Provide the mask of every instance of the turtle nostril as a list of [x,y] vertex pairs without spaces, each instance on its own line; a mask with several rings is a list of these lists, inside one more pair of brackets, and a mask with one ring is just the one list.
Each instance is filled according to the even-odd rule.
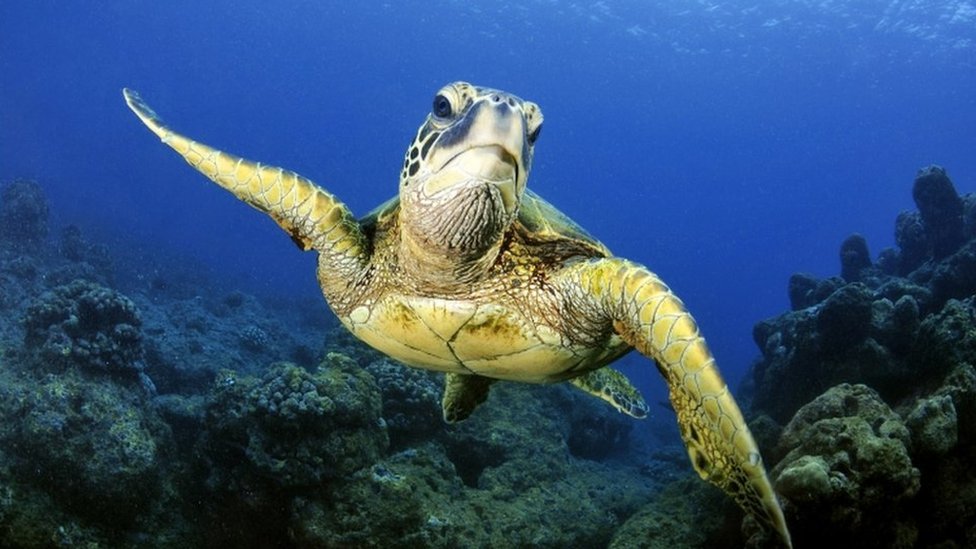
[[507,101],[508,105],[511,107],[515,107],[515,102],[513,98],[509,97]]
[[492,102],[493,102],[497,103],[501,101],[501,99],[499,95],[497,94],[492,94],[490,98]]

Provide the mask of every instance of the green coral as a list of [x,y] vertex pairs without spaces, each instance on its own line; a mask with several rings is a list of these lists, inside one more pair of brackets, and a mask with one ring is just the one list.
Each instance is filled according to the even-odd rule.
[[144,353],[140,328],[142,321],[134,303],[122,294],[91,282],[77,280],[69,284],[57,287],[39,297],[28,307],[24,317],[25,341],[28,346],[37,350],[45,363],[60,365],[75,364],[89,371],[136,376],[142,371]]
[[949,299],[939,312],[926,317],[921,323],[911,359],[917,366],[932,374],[939,374],[949,371],[956,365],[964,363],[976,364],[976,298],[972,297],[963,300]]
[[686,476],[669,484],[647,504],[616,530],[609,545],[609,549],[648,549],[667,548],[733,546],[732,540],[737,539],[737,532],[726,532],[723,544],[716,543],[722,528],[721,518],[724,502],[724,495],[714,487],[702,483],[699,479]]
[[[473,489],[461,482],[451,462],[438,444],[428,444],[421,447],[400,452],[338,484],[326,497],[297,499],[293,502],[290,527],[297,544],[304,547],[368,547],[401,548],[423,547],[442,548],[465,547],[597,547],[606,545],[616,527],[647,497],[647,487],[633,484],[622,472],[613,472],[588,464],[576,468],[566,464],[561,468],[562,478],[551,481],[538,481],[515,492],[493,488]],[[524,461],[520,466],[533,470],[535,465]]]
[[949,395],[943,394],[920,399],[906,419],[906,423],[911,431],[914,448],[917,454],[931,456],[944,455],[954,448],[958,441],[958,418],[953,400]]
[[331,353],[314,373],[290,363],[276,363],[259,379],[248,377],[240,378],[230,373],[219,374],[213,401],[207,413],[208,443],[225,450],[236,447],[242,449],[242,456],[230,451],[222,465],[238,473],[263,478],[282,488],[308,487],[353,472],[378,460],[388,443],[382,424],[379,392],[371,376],[342,355]]
[[804,520],[791,526],[796,539],[813,539],[823,542],[849,543],[873,545],[880,541],[891,546],[903,546],[917,535],[916,526],[911,518],[908,503],[920,490],[920,474],[908,455],[911,444],[910,433],[901,420],[872,389],[862,385],[842,384],[832,388],[802,408],[785,428],[780,441],[780,452],[787,454],[771,472],[778,492],[785,498],[788,511]]
[[370,362],[365,368],[374,378],[381,392],[383,407],[383,417],[386,422],[394,448],[402,448],[419,440],[427,439],[444,428],[441,409],[441,401],[443,376],[428,371],[411,368],[385,358]]
[[50,375],[22,386],[16,413],[20,420],[5,438],[18,474],[45,490],[58,504],[95,521],[111,517],[113,529],[124,525],[150,506],[161,488],[161,453],[158,440],[165,439],[167,432],[155,416],[147,410],[143,400],[108,380],[88,380],[72,370],[61,375]]

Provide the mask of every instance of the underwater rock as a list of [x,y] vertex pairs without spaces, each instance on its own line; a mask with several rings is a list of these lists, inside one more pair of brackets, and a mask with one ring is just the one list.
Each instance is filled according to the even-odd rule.
[[921,360],[919,354],[924,345],[919,338],[922,328],[919,303],[910,295],[903,295],[894,302],[885,297],[879,297],[860,282],[842,288],[820,305],[762,321],[754,327],[754,337],[764,356],[752,367],[755,386],[754,409],[765,414],[783,424],[803,405],[830,387],[842,383],[867,383],[893,402],[912,393],[913,386],[930,373],[934,360]]
[[[40,266],[34,258],[17,254],[0,254],[0,311],[15,311],[22,308],[28,301],[35,288],[39,285],[40,272]],[[0,322],[0,334],[4,331]]]
[[961,197],[963,202],[963,213],[964,235],[964,240],[970,240],[976,237],[976,193],[968,193]]
[[754,365],[752,374],[755,386],[754,408],[762,411],[781,424],[785,423],[798,408],[821,392],[823,382],[820,373],[823,368],[816,328],[817,315],[814,309],[803,309],[757,323],[753,332],[754,338],[764,357]]
[[853,234],[843,241],[840,249],[841,277],[848,282],[856,282],[860,279],[864,270],[872,267],[870,256],[866,240],[861,234]]
[[951,398],[956,411],[957,421],[958,439],[960,443],[976,448],[976,367],[968,363],[961,363],[954,366],[944,378],[942,386],[933,394],[937,396],[945,395]]
[[[73,263],[86,263],[94,274],[85,276],[74,275],[74,278],[86,278],[99,281],[111,281],[113,277],[113,262],[106,246],[99,244],[91,244],[84,239],[80,228],[76,225],[69,225],[62,229],[58,246],[59,251],[62,257]],[[85,267],[77,265],[70,265],[62,268],[64,271],[77,273]],[[67,278],[63,274],[58,278]],[[66,283],[74,279],[68,278]]]
[[817,328],[820,334],[822,350],[826,353],[835,354],[844,352],[867,337],[871,328],[873,293],[861,283],[854,283],[843,286],[828,297],[823,303],[817,315]]
[[957,415],[952,398],[947,395],[940,395],[921,399],[905,420],[911,432],[914,451],[919,454],[936,456],[943,455],[950,451],[958,443]]
[[25,383],[24,397],[15,416],[20,418],[4,445],[16,458],[14,468],[20,476],[41,487],[64,508],[114,529],[124,526],[150,507],[161,490],[163,447],[169,442],[168,431],[137,393],[104,379],[86,378],[78,371],[70,370],[58,375],[50,374],[39,380]]
[[571,423],[571,430],[567,443],[570,451],[574,456],[592,460],[603,460],[616,453],[620,453],[628,446],[630,434],[633,424],[630,417],[619,414],[615,415],[595,414],[578,414]]
[[[540,387],[498,383],[492,388],[488,402],[482,405],[466,420],[448,427],[442,442],[459,475],[467,486],[515,494],[519,491],[559,477],[566,473],[568,449],[567,442],[570,427],[565,416],[554,411],[550,393],[564,389],[560,387]],[[533,466],[527,467],[528,462],[534,462]]]
[[875,292],[879,296],[887,299],[894,303],[896,303],[904,297],[910,297],[918,307],[920,316],[930,312],[935,300],[930,289],[925,286],[921,286],[903,278],[893,277],[881,283]]
[[791,309],[795,311],[813,306],[821,302],[845,284],[842,278],[832,277],[824,280],[820,280],[806,273],[796,273],[789,278],[788,293],[791,305]]
[[895,276],[899,274],[900,255],[898,250],[891,247],[885,248],[878,254],[877,265],[882,274],[890,276]]
[[919,210],[933,257],[938,260],[954,253],[963,244],[963,203],[951,181],[942,167],[932,165],[919,170],[913,185],[913,197]]
[[261,374],[264,370],[264,365],[279,361],[289,361],[313,369],[323,355],[319,342],[322,332],[316,324],[309,330],[309,323],[296,318],[293,311],[272,310],[253,296],[236,292],[230,294],[216,293],[212,298],[205,292],[187,299],[138,293],[133,296],[142,314],[146,354],[146,373],[151,376],[161,393],[203,394],[209,391],[218,372],[225,369],[234,370],[244,374]]
[[910,295],[902,295],[894,304],[887,298],[877,299],[873,304],[873,323],[876,328],[877,338],[879,342],[896,354],[903,355],[909,353],[914,344],[920,322],[920,310],[917,300]]
[[[305,547],[379,547],[402,548],[425,547],[439,548],[472,547],[605,547],[616,529],[648,496],[647,486],[636,482],[623,471],[607,469],[583,461],[578,468],[562,468],[564,475],[552,482],[537,482],[518,492],[470,488],[460,481],[451,461],[437,444],[426,444],[397,453],[341,482],[327,493],[294,499],[289,530],[298,546]],[[541,465],[526,460],[521,466],[534,470]]]
[[416,441],[428,439],[433,435],[444,430],[446,425],[442,418],[441,400],[443,377],[432,372],[408,367],[385,358],[369,362],[365,369],[374,377],[382,395],[383,415],[390,437],[391,445],[394,449],[403,448]]
[[917,536],[917,527],[910,514],[909,503],[920,489],[920,474],[909,457],[910,433],[897,415],[868,386],[844,384],[832,388],[799,410],[784,430],[780,442],[780,452],[786,455],[771,471],[777,490],[785,500],[791,529],[796,538],[820,544],[867,547],[910,546]]
[[[342,355],[330,353],[314,373],[289,363],[276,363],[259,379],[238,377],[230,373],[218,377],[216,391],[207,412],[206,425],[206,445],[215,450],[210,456],[220,461],[212,464],[215,473],[235,478],[243,476],[259,477],[280,488],[314,487],[326,480],[347,475],[377,461],[388,445],[387,435],[381,421],[381,405],[379,391],[372,377]],[[227,451],[236,446],[238,451]]]
[[84,257],[87,246],[82,237],[80,228],[76,225],[67,225],[62,231],[59,246],[59,250],[62,256],[71,261],[81,261]]
[[921,323],[917,332],[917,336],[911,352],[911,359],[918,372],[931,376],[937,376],[949,371],[958,364],[976,364],[976,297],[971,297],[963,301],[950,299],[939,312],[927,316]]
[[47,201],[42,188],[36,181],[19,179],[6,184],[0,190],[0,242],[22,251],[39,251],[48,233],[48,221],[49,211]]
[[896,218],[895,238],[899,251],[898,274],[904,276],[921,266],[929,257],[929,244],[923,224],[921,215],[917,212],[902,211]]
[[976,240],[972,240],[934,267],[929,283],[935,302],[942,303],[949,299],[962,299],[976,294]]
[[[775,542],[763,545],[759,539],[747,541],[740,527],[742,513],[728,502],[717,489],[691,476],[685,476],[670,483],[647,504],[625,522],[614,534],[608,549],[708,548],[728,548],[752,546],[775,546]],[[762,538],[762,532],[755,532],[757,538]]]
[[292,504],[290,529],[298,545],[302,547],[429,547],[486,546],[484,520],[465,501],[465,493],[451,463],[436,446],[429,445],[402,452],[357,473],[339,489],[333,491],[328,499],[297,498]]
[[937,547],[971,547],[976,541],[976,530],[972,529],[976,521],[976,470],[971,466],[976,460],[976,370],[972,365],[964,363],[955,366],[944,378],[941,386],[928,397],[921,399],[909,414],[908,423],[912,430],[915,451],[922,474],[922,490],[917,499],[916,509],[919,514],[919,523],[924,525],[918,546]]
[[143,368],[143,351],[140,316],[132,300],[113,290],[87,281],[76,281],[67,285],[58,287],[42,295],[29,306],[24,317],[25,343],[42,357],[46,363],[57,365],[62,368],[69,365],[76,365],[87,371],[136,379]]
[[800,310],[816,304],[819,300],[815,299],[812,295],[818,285],[818,280],[814,277],[805,273],[796,273],[790,276],[788,287],[788,294],[792,310]]
[[[976,459],[976,280],[976,240],[963,241],[976,235],[976,194],[959,198],[941,169],[927,169],[919,175],[916,198],[922,212],[904,212],[898,216],[896,237],[900,250],[886,250],[874,271],[836,289],[826,298],[816,295],[821,282],[802,274],[790,278],[791,312],[757,323],[753,334],[763,356],[754,366],[755,392],[753,412],[767,414],[776,422],[791,420],[771,457],[787,454],[772,472],[778,488],[788,502],[785,507],[795,539],[821,545],[884,547],[934,546],[961,547],[976,543],[976,475],[970,466]],[[939,211],[960,213],[961,220],[943,224]],[[839,383],[862,383],[870,387],[841,384],[806,404],[817,393]],[[894,406],[904,418],[904,425],[878,397]]]

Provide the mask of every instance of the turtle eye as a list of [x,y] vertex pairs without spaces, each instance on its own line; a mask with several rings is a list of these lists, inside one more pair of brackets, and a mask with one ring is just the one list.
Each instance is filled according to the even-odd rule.
[[527,136],[527,140],[530,145],[534,145],[538,138],[541,132],[542,126],[541,124]]
[[435,117],[444,119],[449,118],[452,114],[452,107],[450,101],[443,95],[439,94],[434,98],[432,110]]

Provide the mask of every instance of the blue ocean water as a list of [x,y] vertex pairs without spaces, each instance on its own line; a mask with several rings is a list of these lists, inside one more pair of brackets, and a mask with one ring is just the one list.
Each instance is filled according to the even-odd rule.
[[[360,214],[394,194],[401,157],[440,85],[461,79],[509,91],[541,104],[546,120],[529,185],[605,242],[616,253],[646,264],[668,281],[697,317],[728,379],[738,381],[758,353],[750,335],[754,322],[787,309],[786,280],[796,270],[826,276],[839,273],[838,245],[852,231],[866,235],[873,254],[893,243],[895,212],[913,207],[910,189],[915,170],[932,162],[946,166],[961,193],[976,190],[976,9],[970,1],[820,2],[465,1],[345,2],[175,2],[3,2],[0,11],[0,177],[34,177],[46,188],[57,223],[76,223],[103,240],[152,252],[174,250],[196,258],[236,285],[319,300],[311,255],[299,253],[278,228],[197,175],[143,129],[122,103],[121,88],[136,88],[172,126],[197,139],[253,159],[292,168],[334,191]],[[662,391],[657,375],[640,356],[626,358],[640,384]]]

